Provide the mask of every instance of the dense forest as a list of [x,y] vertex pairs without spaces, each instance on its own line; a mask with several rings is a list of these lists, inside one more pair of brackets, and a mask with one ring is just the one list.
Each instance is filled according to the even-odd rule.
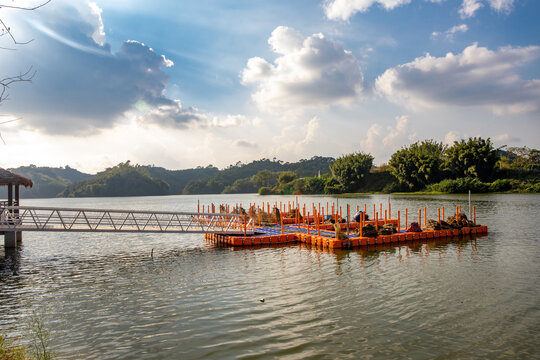
[[220,170],[212,165],[182,170],[169,170],[161,167],[134,165],[127,161],[93,175],[83,173],[67,166],[63,168],[37,167],[32,165],[11,170],[33,180],[34,188],[21,190],[21,197],[80,197],[235,193],[283,194],[333,194],[379,192],[385,193],[406,192],[464,193],[470,190],[474,192],[540,192],[540,151],[526,147],[494,148],[490,139],[471,138],[455,142],[450,146],[431,140],[420,141],[396,151],[391,157],[389,163],[377,167],[373,165],[373,156],[359,152],[336,158],[317,156],[295,162],[284,162],[279,160],[263,158],[246,164],[239,162]]

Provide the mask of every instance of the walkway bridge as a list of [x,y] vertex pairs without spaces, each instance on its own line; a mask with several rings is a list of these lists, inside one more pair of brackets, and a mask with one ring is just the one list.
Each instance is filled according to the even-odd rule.
[[154,211],[104,209],[72,208],[13,206],[0,206],[0,233],[11,233],[27,231],[116,232],[165,233],[217,233],[233,235],[238,234],[246,235],[254,232],[253,220],[242,214]]

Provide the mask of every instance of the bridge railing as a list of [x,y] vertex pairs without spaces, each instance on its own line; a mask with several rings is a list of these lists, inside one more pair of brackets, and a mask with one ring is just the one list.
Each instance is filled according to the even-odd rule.
[[65,208],[14,206],[2,206],[0,210],[0,231],[69,231],[92,232],[154,232],[187,233],[203,233],[252,234],[254,230],[252,219],[240,214],[222,213],[209,213],[154,211],[109,209]]

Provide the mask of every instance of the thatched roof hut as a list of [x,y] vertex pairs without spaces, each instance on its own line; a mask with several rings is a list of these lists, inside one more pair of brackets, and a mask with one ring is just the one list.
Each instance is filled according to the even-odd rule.
[[0,186],[13,185],[21,185],[27,187],[32,187],[33,185],[32,181],[31,180],[20,175],[14,173],[10,171],[0,168]]
[[31,180],[7,170],[0,168],[0,186],[7,186],[8,192],[7,201],[0,201],[0,206],[19,206],[20,202],[19,197],[19,187],[21,186],[30,187],[34,186]]

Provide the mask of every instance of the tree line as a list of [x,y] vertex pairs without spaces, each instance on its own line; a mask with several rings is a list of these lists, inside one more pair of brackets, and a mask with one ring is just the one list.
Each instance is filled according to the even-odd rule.
[[424,140],[402,148],[392,155],[388,164],[377,167],[373,167],[373,155],[357,152],[336,159],[330,166],[331,173],[320,177],[297,178],[294,174],[281,174],[275,187],[261,187],[258,194],[334,194],[364,192],[410,192],[421,191],[455,193],[463,193],[469,190],[476,192],[502,192],[506,191],[527,192],[540,192],[540,151],[526,147],[502,148],[494,148],[490,138],[472,137],[465,140],[455,141],[451,146],[432,140]]

